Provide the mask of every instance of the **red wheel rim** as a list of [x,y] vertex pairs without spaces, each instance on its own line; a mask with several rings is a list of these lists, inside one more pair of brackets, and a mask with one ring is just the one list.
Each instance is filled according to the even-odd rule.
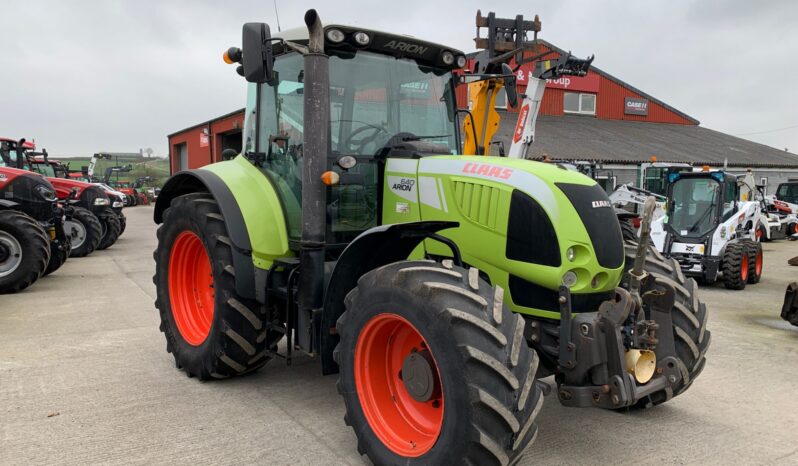
[[757,241],[761,241],[761,240],[763,236],[763,230],[760,226],[760,228],[758,228],[755,234]]
[[757,252],[755,265],[755,269],[756,277],[757,277],[761,276],[763,264],[763,253],[761,249],[760,248]]
[[437,364],[429,352],[429,359],[434,369],[436,387],[428,401],[418,401],[408,391],[401,375],[404,362],[412,353],[428,351],[428,347],[420,332],[408,321],[399,315],[386,313],[373,317],[361,330],[355,350],[355,383],[360,403],[367,421],[374,432],[383,444],[394,453],[406,457],[418,457],[429,451],[438,439],[443,423],[444,403]]
[[741,278],[743,281],[747,281],[748,275],[749,262],[747,253],[744,252],[744,255],[742,256],[741,265],[741,271],[740,269]]
[[208,255],[201,240],[193,231],[183,231],[177,237],[173,243],[170,255],[168,280],[171,309],[178,330],[185,341],[194,346],[198,346],[203,343],[209,334],[213,319],[214,311],[214,294],[212,268]]

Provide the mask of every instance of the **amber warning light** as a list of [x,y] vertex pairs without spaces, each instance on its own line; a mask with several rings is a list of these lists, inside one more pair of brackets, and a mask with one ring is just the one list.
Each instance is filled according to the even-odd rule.
[[230,64],[237,63],[241,61],[242,53],[241,49],[236,47],[231,47],[226,51],[225,51],[223,55],[223,59],[225,63]]

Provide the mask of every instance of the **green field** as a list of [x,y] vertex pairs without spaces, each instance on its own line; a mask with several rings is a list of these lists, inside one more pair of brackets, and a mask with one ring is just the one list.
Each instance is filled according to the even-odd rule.
[[[120,156],[110,160],[102,159],[98,161],[95,170],[94,176],[103,177],[107,168],[118,165],[125,166],[129,164],[133,167],[130,172],[118,173],[111,174],[111,181],[133,181],[140,177],[149,176],[153,178],[153,182],[149,183],[148,186],[162,186],[169,175],[169,159],[126,156]],[[51,157],[52,160],[57,160],[65,164],[69,164],[70,171],[80,171],[82,166],[88,166],[90,161],[90,157]]]

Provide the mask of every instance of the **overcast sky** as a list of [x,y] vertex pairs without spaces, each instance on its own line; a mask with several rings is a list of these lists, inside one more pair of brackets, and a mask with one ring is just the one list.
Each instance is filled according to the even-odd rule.
[[[232,67],[224,64],[220,55],[229,46],[240,45],[241,24],[248,21],[265,21],[277,30],[273,0],[246,1],[152,0],[125,1],[1,0],[0,53],[3,63],[0,75],[0,136],[33,138],[53,155],[82,155],[101,151],[128,152],[150,147],[159,155],[167,154],[167,134],[244,106],[245,84]],[[324,23],[343,23],[409,34],[473,52],[475,10],[494,11],[501,17],[540,15],[543,25],[541,37],[579,56],[596,55],[595,65],[701,121],[704,126],[798,153],[798,26],[798,1],[704,0],[522,1],[406,0],[383,2],[375,0],[322,1],[276,0],[282,28],[300,26],[305,9],[316,7]]]

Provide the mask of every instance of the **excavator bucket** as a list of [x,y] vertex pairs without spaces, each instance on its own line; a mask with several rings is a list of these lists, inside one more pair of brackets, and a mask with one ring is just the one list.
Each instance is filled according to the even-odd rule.
[[793,325],[798,326],[798,283],[793,282],[788,285],[785,295],[783,307],[781,313],[781,318]]

